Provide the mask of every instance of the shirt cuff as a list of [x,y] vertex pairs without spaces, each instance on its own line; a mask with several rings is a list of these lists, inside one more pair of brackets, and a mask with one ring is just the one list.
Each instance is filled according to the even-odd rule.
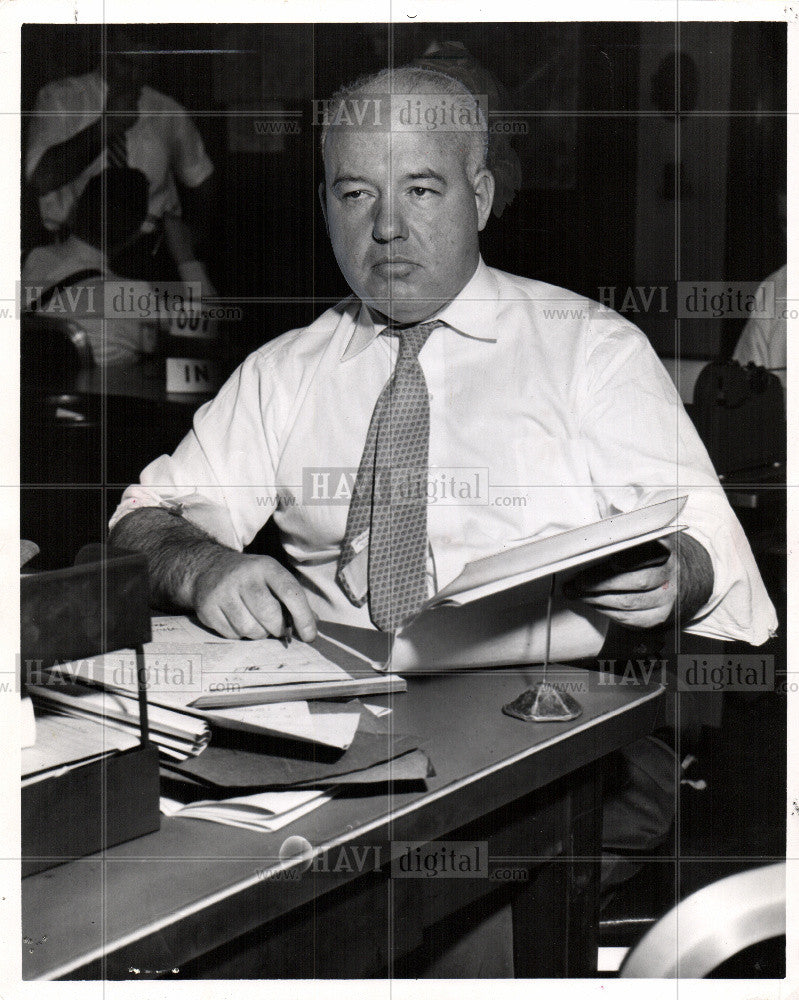
[[775,634],[778,623],[774,607],[766,591],[742,528],[736,521],[734,524],[721,524],[711,531],[704,527],[691,526],[685,532],[703,545],[710,557],[714,573],[714,583],[711,597],[690,623],[682,629],[686,633],[721,640],[743,641],[755,646],[761,645]]
[[180,171],[180,180],[186,187],[193,188],[197,187],[210,177],[215,169],[211,161],[206,155],[200,160],[188,167],[183,167]]
[[211,501],[195,490],[179,490],[158,492],[141,485],[132,485],[125,490],[120,503],[109,521],[109,532],[126,515],[143,508],[161,508],[177,512],[188,521],[208,534],[219,543],[240,552],[242,547],[226,507]]

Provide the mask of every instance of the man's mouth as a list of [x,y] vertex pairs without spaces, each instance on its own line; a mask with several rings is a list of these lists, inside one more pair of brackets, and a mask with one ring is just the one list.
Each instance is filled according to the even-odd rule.
[[394,257],[390,258],[383,258],[377,261],[372,265],[372,269],[378,272],[381,276],[386,277],[401,278],[406,277],[416,268],[420,266],[410,259],[399,257]]

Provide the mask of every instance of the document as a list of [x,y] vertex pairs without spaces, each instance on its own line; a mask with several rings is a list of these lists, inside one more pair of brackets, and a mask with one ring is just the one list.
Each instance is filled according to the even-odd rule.
[[330,801],[336,792],[317,789],[263,792],[221,800],[203,800],[185,804],[173,799],[162,796],[160,800],[160,809],[163,814],[173,817],[203,820],[259,832],[274,832]]
[[[314,643],[295,641],[286,646],[278,639],[224,639],[184,616],[154,617],[152,624],[154,640],[144,645],[144,664],[148,703],[203,716],[206,710],[371,694],[406,691],[405,681],[398,677],[385,677],[371,660],[335,641],[320,635]],[[133,650],[123,650],[58,666],[59,676],[134,696],[137,689],[137,664]],[[346,728],[335,722],[329,731],[335,735],[333,746],[346,737]],[[257,712],[248,716],[251,726],[256,725]]]
[[350,746],[355,736],[361,716],[359,712],[319,712],[311,714],[307,700],[272,704],[262,704],[228,708],[206,709],[203,714],[210,723],[227,729],[284,737],[344,750]]
[[[213,742],[201,755],[183,762],[164,762],[164,772],[181,782],[187,781],[227,790],[251,791],[302,786],[313,788],[326,786],[332,778],[346,783],[360,780],[352,774],[370,769],[375,765],[391,762],[419,748],[416,738],[398,731],[390,718],[378,718],[357,701],[328,708],[347,714],[357,713],[360,717],[357,733],[350,746],[344,751],[322,748],[301,743],[286,744],[242,737],[227,741],[228,745],[217,745]],[[310,706],[311,711],[327,711],[328,707],[317,703]]]
[[22,778],[30,780],[51,777],[54,769],[66,768],[74,764],[96,758],[112,751],[131,749],[139,744],[139,739],[131,733],[125,733],[108,730],[101,722],[83,718],[70,718],[48,713],[44,713],[37,716],[35,745],[22,749],[21,760]]
[[[549,637],[550,660],[568,661],[598,655],[608,629],[608,618],[581,602],[567,599],[561,593],[561,583],[575,572],[616,553],[682,530],[675,522],[687,499],[681,496],[595,522],[591,524],[517,546],[467,564],[459,576],[430,599],[394,637],[386,669],[401,674],[544,662]],[[551,618],[547,623],[546,608],[553,576],[557,576]]]
[[23,748],[33,746],[36,741],[36,725],[32,700],[30,697],[21,697],[20,702],[20,725],[21,745]]
[[[138,697],[118,692],[100,691],[86,685],[60,682],[46,686],[29,684],[29,690],[35,701],[51,712],[101,723],[110,729],[139,736],[140,728]],[[147,707],[150,739],[165,756],[180,760],[200,753],[210,740],[210,729],[206,722],[187,714],[153,705]]]
[[685,505],[687,497],[679,497],[606,518],[590,524],[526,543],[468,563],[459,576],[426,602],[418,613],[447,604],[464,604],[518,585],[598,561],[621,551],[681,530],[673,524]]

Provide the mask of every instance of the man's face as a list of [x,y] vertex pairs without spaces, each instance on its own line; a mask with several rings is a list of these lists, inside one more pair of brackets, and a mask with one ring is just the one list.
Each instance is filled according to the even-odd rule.
[[479,258],[478,234],[487,221],[493,194],[493,179],[489,171],[470,169],[467,143],[463,133],[367,132],[352,128],[334,128],[327,138],[324,191],[320,192],[335,256],[348,285],[363,301],[397,322],[408,323],[423,321],[456,296],[473,275]]

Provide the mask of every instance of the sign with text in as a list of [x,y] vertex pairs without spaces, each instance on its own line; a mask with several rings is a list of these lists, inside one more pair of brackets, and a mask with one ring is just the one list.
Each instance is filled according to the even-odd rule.
[[208,394],[216,391],[220,383],[220,375],[218,367],[214,362],[202,359],[180,358],[166,358],[166,392]]

